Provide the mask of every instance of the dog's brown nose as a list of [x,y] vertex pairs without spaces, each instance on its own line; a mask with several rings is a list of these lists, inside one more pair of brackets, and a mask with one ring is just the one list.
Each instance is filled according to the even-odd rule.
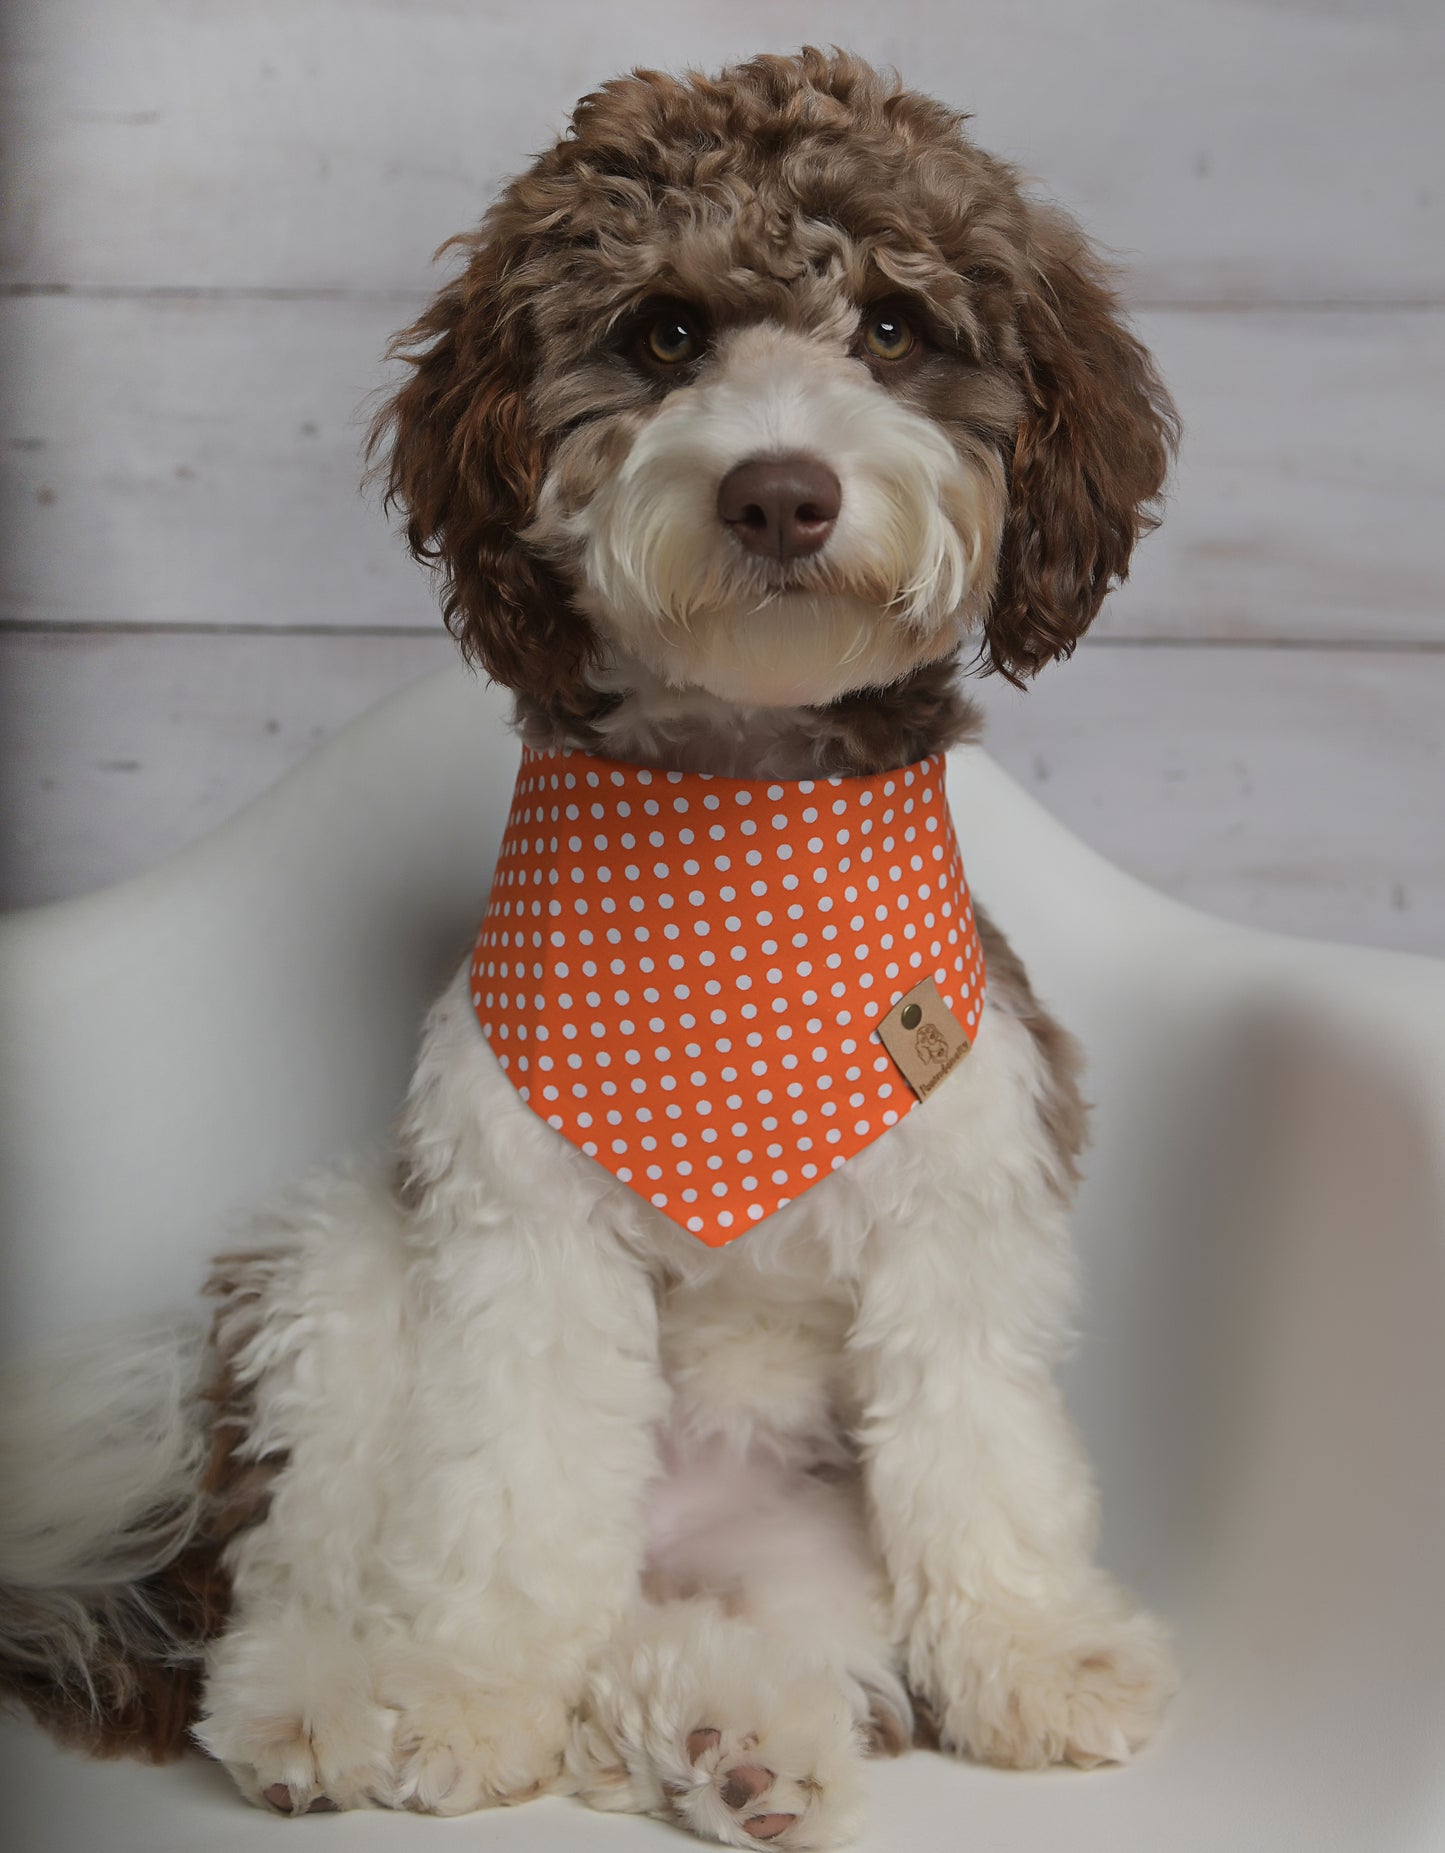
[[821,548],[833,528],[841,507],[841,486],[835,473],[816,458],[797,455],[747,460],[730,471],[719,488],[717,503],[719,517],[748,549],[761,555],[784,560],[806,556]]

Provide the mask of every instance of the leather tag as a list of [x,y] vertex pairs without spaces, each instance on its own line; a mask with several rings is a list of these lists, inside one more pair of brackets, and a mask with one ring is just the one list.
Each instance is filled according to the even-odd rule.
[[943,1000],[931,976],[911,989],[878,1025],[877,1035],[905,1081],[919,1098],[924,1100],[970,1050],[972,1044],[962,1024]]

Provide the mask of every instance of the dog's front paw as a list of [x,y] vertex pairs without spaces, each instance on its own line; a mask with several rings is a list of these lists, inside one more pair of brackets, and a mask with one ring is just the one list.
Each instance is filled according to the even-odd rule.
[[375,1698],[366,1659],[356,1644],[328,1622],[289,1618],[286,1627],[245,1629],[226,1636],[213,1647],[203,1715],[194,1731],[199,1744],[226,1767],[244,1796],[257,1805],[287,1816],[391,1805],[394,1714]]
[[1062,1762],[1084,1768],[1125,1761],[1151,1737],[1178,1682],[1163,1626],[1148,1613],[1065,1611],[1055,1617],[1034,1617],[1023,1627],[990,1615],[972,1626],[937,1710],[941,1745],[993,1764],[1029,1769]]
[[656,1814],[706,1839],[738,1847],[779,1849],[779,1853],[839,1847],[854,1838],[861,1818],[863,1729],[838,1678],[818,1670],[793,1670],[788,1652],[751,1627],[712,1615],[707,1604],[679,1604],[661,1613],[596,1667],[574,1728],[568,1757],[572,1789],[595,1808]]
[[568,1710],[554,1694],[514,1688],[441,1690],[410,1698],[400,1708],[395,1734],[395,1805],[430,1814],[456,1815],[487,1807],[513,1805],[535,1798],[556,1785],[561,1769],[568,1727]]
[[767,1846],[784,1850],[833,1848],[854,1837],[861,1803],[857,1737],[836,1694],[802,1686],[787,1694],[760,1730],[699,1725],[666,1749],[662,1762],[672,1773],[662,1784],[672,1815],[702,1837],[744,1847]]
[[277,1813],[288,1816],[387,1806],[391,1797],[390,1761],[387,1740],[390,1718],[380,1712],[357,1718],[342,1711],[327,1717],[282,1717],[254,1722],[246,1733],[247,1741],[223,1760],[245,1797]]

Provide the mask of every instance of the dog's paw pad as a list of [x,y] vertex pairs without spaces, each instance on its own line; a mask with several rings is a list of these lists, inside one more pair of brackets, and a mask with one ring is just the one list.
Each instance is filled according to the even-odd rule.
[[673,1817],[703,1838],[742,1848],[765,1846],[795,1853],[838,1846],[852,1837],[858,1812],[857,1744],[842,1718],[823,1719],[807,1703],[808,1694],[800,1690],[786,1709],[790,1722],[782,1726],[776,1718],[757,1731],[698,1726],[680,1739],[692,1771],[689,1779],[674,1778],[661,1783]]
[[774,1779],[773,1772],[756,1766],[740,1765],[725,1772],[721,1781],[720,1792],[725,1805],[736,1812],[749,1806],[770,1787]]
[[[817,1784],[792,1780],[757,1762],[729,1762],[724,1756],[716,1758],[711,1790],[725,1812],[725,1837],[743,1846],[752,1842],[775,1843],[797,1824],[810,1792],[818,1794]],[[788,1835],[790,1846],[797,1836]],[[722,1824],[715,1815],[714,1826]]]
[[737,1663],[710,1669],[716,1677],[681,1694],[672,1679],[639,1694],[620,1679],[602,1690],[608,1707],[583,1715],[568,1751],[572,1789],[595,1807],[655,1814],[709,1842],[742,1849],[774,1848],[777,1853],[825,1853],[855,1838],[862,1808],[861,1736],[847,1694],[830,1678],[821,1675],[781,1682],[758,1675],[754,1691],[752,1666],[739,1655]]
[[288,1816],[334,1812],[338,1811],[338,1804],[325,1794],[318,1795],[307,1803],[301,1802],[288,1783],[276,1782],[263,1789],[264,1800],[277,1812]]
[[[703,1726],[690,1731],[685,1741],[687,1759],[695,1767],[706,1762],[717,1797],[732,1815],[747,1817],[741,1823],[746,1832],[755,1839],[773,1840],[797,1819],[795,1814],[778,1811],[766,1813],[756,1811],[757,1803],[773,1786],[777,1779],[774,1771],[762,1765],[745,1762],[728,1763],[722,1748],[722,1732],[715,1727]],[[664,1792],[675,1798],[686,1792],[686,1784],[664,1784]],[[736,1747],[744,1749],[756,1741],[749,1736]]]

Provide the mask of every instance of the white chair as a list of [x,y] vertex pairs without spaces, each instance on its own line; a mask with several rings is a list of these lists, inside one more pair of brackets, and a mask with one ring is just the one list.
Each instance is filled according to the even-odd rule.
[[[1040,992],[1085,1039],[1097,1121],[1078,1225],[1089,1291],[1085,1335],[1068,1385],[1104,1483],[1104,1560],[1175,1623],[1187,1680],[1159,1742],[1126,1770],[1017,1776],[919,1754],[874,1766],[867,1848],[1092,1853],[1440,1853],[1445,1831],[1445,964],[1265,936],[1192,913],[1119,874],[1071,837],[976,750],[955,756],[952,793],[971,881],[1027,959]],[[151,873],[106,891],[0,922],[0,1158],[5,1338],[11,1346],[94,1319],[188,1302],[232,1215],[302,1168],[381,1137],[402,1091],[422,1011],[468,943],[483,903],[516,763],[500,700],[458,670],[421,683],[362,719],[241,816]],[[520,1850],[679,1846],[661,1824],[596,1817],[556,1800],[442,1829],[410,1816],[278,1821],[244,1808],[221,1772],[197,1759],[164,1770],[80,1761],[16,1725],[0,1741],[0,1812],[16,1849],[244,1849],[318,1842],[391,1850],[449,1843]]]

